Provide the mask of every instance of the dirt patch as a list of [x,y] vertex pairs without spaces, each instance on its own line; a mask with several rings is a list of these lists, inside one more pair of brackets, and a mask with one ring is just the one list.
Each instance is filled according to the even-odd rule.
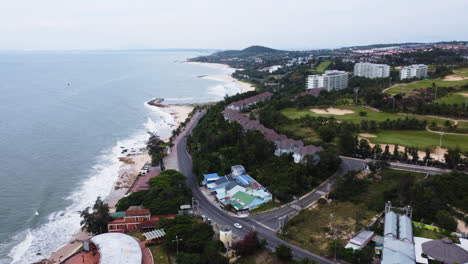
[[350,114],[354,113],[354,111],[346,109],[340,109],[331,107],[327,109],[323,109],[313,108],[309,110],[311,111],[318,114],[323,114],[340,115]]
[[132,158],[124,157],[120,157],[119,160],[124,163],[129,164],[134,164],[135,162]]
[[465,222],[459,219],[456,219],[457,223],[457,229],[459,232],[468,233],[468,227]]
[[360,137],[369,138],[373,138],[377,137],[376,135],[367,133],[360,133],[359,135]]
[[443,80],[444,81],[458,81],[467,80],[468,78],[468,77],[461,76],[457,75],[450,75],[446,76]]
[[468,97],[468,93],[463,92],[459,92],[461,93],[457,93],[465,97]]

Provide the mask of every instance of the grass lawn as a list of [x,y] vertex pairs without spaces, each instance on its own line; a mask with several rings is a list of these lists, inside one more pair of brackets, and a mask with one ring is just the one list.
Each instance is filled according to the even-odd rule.
[[454,74],[461,76],[468,77],[468,68],[463,68],[459,69],[453,70]]
[[256,214],[267,211],[271,209],[275,208],[281,205],[281,203],[273,202],[275,201],[271,201],[251,211],[250,212],[251,215]]
[[316,142],[320,141],[320,139],[316,132],[311,128],[305,127],[301,127],[299,123],[300,122],[291,122],[293,123],[283,126],[281,126],[277,131],[280,133],[285,134],[294,138],[303,140],[305,144],[312,144]]
[[328,243],[332,240],[332,235],[330,222],[332,222],[336,237],[346,243],[352,235],[366,225],[370,223],[371,219],[384,209],[387,196],[393,194],[396,196],[400,187],[400,182],[405,178],[414,177],[415,183],[424,179],[425,174],[394,170],[385,170],[379,174],[379,177],[371,178],[368,186],[363,193],[355,195],[353,202],[347,201],[343,202],[336,200],[328,204],[320,205],[316,208],[302,211],[288,222],[285,229],[286,233],[282,237],[287,241],[319,255],[326,256]]
[[[421,120],[426,120],[429,122],[435,121],[438,124],[442,124],[446,120],[438,118],[416,116],[409,114],[407,115],[382,112],[378,112],[361,106],[340,106],[334,108],[342,109],[351,110],[355,113],[346,114],[344,115],[322,114],[318,114],[313,112],[308,109],[285,108],[281,112],[287,117],[291,119],[295,119],[303,117],[307,115],[317,117],[319,116],[328,117],[332,116],[341,121],[346,121],[355,123],[359,123],[363,120],[374,120],[378,122],[384,121],[388,119],[392,120],[400,118],[402,119],[407,116],[410,118],[414,117]],[[363,111],[367,113],[366,116],[360,116],[359,112]]]
[[467,103],[468,103],[468,97],[461,94],[459,93],[468,93],[468,90],[464,89],[465,90],[460,90],[456,92],[448,93],[447,95],[436,100],[436,102],[441,103],[450,104],[454,104],[463,105]]
[[435,79],[431,80],[422,80],[411,83],[398,85],[386,91],[386,93],[392,94],[396,94],[401,93],[403,87],[403,91],[406,95],[407,94],[411,93],[412,90],[422,88],[427,88],[432,87],[432,83],[435,82],[438,87],[458,87],[463,85],[468,84],[468,80],[454,81],[444,81],[440,79]]
[[447,237],[443,234],[428,230],[421,228],[418,227],[413,225],[413,235],[417,237],[422,237],[436,240],[439,239]]
[[161,264],[170,264],[169,257],[161,246],[151,246],[149,248],[153,256],[154,263]]
[[[327,251],[328,243],[333,239],[330,222],[332,223],[336,237],[344,242],[347,241],[346,237],[353,234],[366,224],[377,212],[367,211],[364,205],[359,205],[349,202],[333,202],[308,210],[303,210],[296,216],[289,221],[286,227],[286,233],[281,236],[289,242],[312,252],[323,256],[327,255]],[[357,223],[356,219],[360,219]]]
[[[378,137],[370,138],[369,139],[372,143],[387,144],[398,144],[400,145],[416,147],[422,150],[426,148],[432,149],[438,146],[440,139],[440,135],[438,134],[420,130],[384,130],[386,131],[381,131],[375,134]],[[442,136],[442,148],[451,148],[460,147],[462,151],[468,151],[468,135],[453,135],[447,134]]]
[[324,60],[326,61],[321,62],[315,69],[316,72],[323,73],[328,67],[331,63],[333,61],[329,60]]

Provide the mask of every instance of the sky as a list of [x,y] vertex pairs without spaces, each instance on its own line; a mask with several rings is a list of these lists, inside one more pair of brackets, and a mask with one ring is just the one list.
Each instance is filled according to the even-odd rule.
[[468,40],[468,0],[291,0],[173,0],[167,1],[153,0],[3,0],[0,6],[0,49],[29,50],[98,49],[157,49],[180,48],[219,49],[241,49],[251,45],[262,45],[274,48],[292,50],[328,48],[381,43],[430,42],[456,40]]

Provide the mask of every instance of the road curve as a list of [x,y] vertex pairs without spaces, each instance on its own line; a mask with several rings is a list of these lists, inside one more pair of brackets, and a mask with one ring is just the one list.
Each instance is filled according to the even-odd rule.
[[[187,136],[193,129],[204,114],[204,111],[199,114],[194,115],[193,120],[195,122],[190,122],[181,134],[179,139],[175,146],[177,153],[179,165],[179,171],[187,176],[187,184],[192,189],[193,197],[199,202],[199,210],[213,221],[219,225],[231,228],[236,236],[242,237],[252,230],[255,230],[260,238],[267,240],[267,248],[274,250],[279,244],[284,244],[291,248],[294,258],[298,259],[307,258],[318,262],[319,263],[333,263],[333,262],[282,240],[276,236],[276,233],[263,225],[249,218],[237,218],[225,213],[223,210],[217,207],[207,200],[200,190],[198,182],[195,175],[192,170],[192,161],[187,149]],[[242,229],[234,228],[233,223],[240,223],[243,227]]]

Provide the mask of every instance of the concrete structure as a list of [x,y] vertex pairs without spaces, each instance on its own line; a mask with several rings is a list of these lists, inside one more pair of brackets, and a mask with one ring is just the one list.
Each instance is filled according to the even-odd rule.
[[401,80],[406,79],[410,79],[415,78],[419,79],[427,77],[428,72],[428,68],[426,65],[422,64],[413,64],[415,65],[406,66],[401,69],[400,74],[400,78]]
[[309,75],[307,79],[307,90],[313,89],[322,88],[329,91],[336,89],[343,89],[348,87],[348,73],[344,71],[331,70],[327,70],[321,75]]
[[228,250],[229,249],[232,247],[233,238],[232,240],[232,230],[228,228],[222,228],[219,232],[220,240]]
[[105,233],[93,237],[89,240],[97,247],[99,251],[100,257],[99,264],[142,264],[142,252],[140,246],[136,240],[132,237],[124,234],[116,233]]
[[354,66],[354,75],[357,76],[373,79],[376,78],[384,78],[389,77],[390,73],[390,66],[383,64],[376,64],[364,62],[365,63],[356,63]]
[[386,204],[385,213],[384,238],[381,264],[414,264],[416,259],[415,254],[414,244],[412,231],[411,212],[410,208],[406,208],[406,215],[401,215],[397,214],[393,211],[390,203]]

